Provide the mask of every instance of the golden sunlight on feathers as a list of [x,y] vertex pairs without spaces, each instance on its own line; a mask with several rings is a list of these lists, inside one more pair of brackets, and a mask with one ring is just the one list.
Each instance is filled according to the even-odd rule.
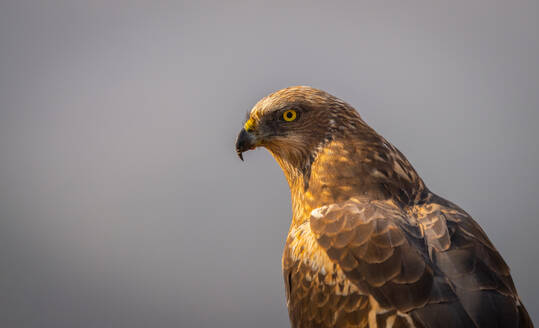
[[[283,270],[291,327],[534,327],[518,296],[507,265],[478,224],[463,209],[431,192],[402,153],[366,124],[351,106],[324,91],[302,86],[280,90],[260,100],[251,111],[249,119],[238,137],[236,148],[238,155],[257,146],[267,147],[283,170],[291,191],[292,220],[283,254]],[[283,113],[290,110],[297,114],[293,120],[283,119]]]

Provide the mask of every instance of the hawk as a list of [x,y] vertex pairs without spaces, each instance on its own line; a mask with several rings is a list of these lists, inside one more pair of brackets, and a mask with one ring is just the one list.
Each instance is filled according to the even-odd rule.
[[430,191],[403,154],[365,123],[352,106],[321,90],[303,86],[296,86],[280,90],[265,97],[254,106],[236,141],[236,152],[243,161],[242,152],[259,147],[268,149],[282,169],[290,188],[292,207],[292,219],[283,254],[282,263],[289,317],[293,328],[331,327],[534,327],[519,298],[506,263],[479,225],[461,208]]

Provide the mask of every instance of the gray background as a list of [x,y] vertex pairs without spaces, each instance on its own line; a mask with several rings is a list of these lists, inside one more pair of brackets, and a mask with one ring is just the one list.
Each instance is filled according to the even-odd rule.
[[232,145],[248,109],[262,96],[289,85],[305,84],[325,89],[355,106],[365,120],[404,152],[431,189],[464,207],[481,224],[510,265],[518,289],[534,320],[539,321],[538,245],[539,177],[538,131],[539,113],[539,1],[435,1],[261,2],[63,1],[3,1],[0,10],[0,327],[287,327],[288,322],[280,269],[281,253],[290,220],[289,192],[284,177],[271,157],[264,149],[248,153],[244,164],[237,159]]

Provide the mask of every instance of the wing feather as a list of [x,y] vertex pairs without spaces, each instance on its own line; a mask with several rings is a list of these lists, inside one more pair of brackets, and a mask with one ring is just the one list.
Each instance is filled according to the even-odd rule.
[[428,327],[531,327],[531,322],[520,302],[506,264],[478,224],[457,206],[433,195],[433,201],[404,210],[391,201],[378,201],[354,198],[342,203],[325,206],[312,211],[310,226],[320,246],[353,284],[367,291],[384,308],[410,314],[417,325]]

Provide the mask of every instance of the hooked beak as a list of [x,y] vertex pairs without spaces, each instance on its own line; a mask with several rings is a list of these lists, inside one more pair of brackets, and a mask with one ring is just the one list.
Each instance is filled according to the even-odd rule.
[[236,152],[239,158],[243,161],[243,158],[242,153],[249,150],[254,149],[256,146],[256,139],[254,135],[248,132],[244,129],[242,129],[238,135],[236,142]]

